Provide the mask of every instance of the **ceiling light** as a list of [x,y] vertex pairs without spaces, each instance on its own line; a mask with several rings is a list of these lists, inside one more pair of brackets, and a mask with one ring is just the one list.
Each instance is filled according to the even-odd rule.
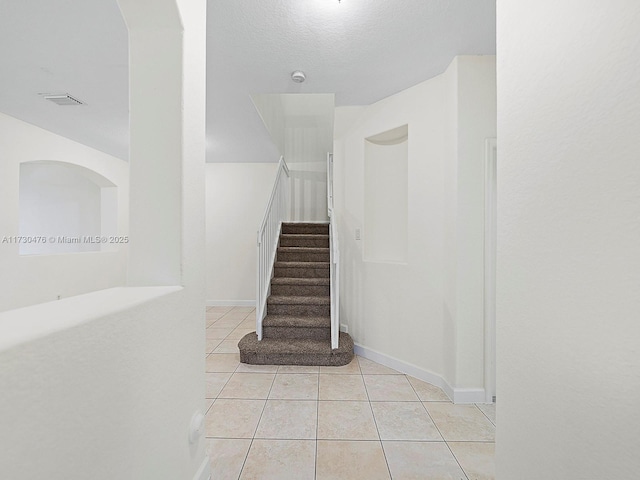
[[39,95],[43,97],[43,98],[61,106],[71,106],[84,105],[85,103],[67,93],[58,94],[40,93]]
[[306,76],[304,72],[297,70],[299,71],[294,71],[291,75],[292,80],[297,83],[302,83],[306,80]]

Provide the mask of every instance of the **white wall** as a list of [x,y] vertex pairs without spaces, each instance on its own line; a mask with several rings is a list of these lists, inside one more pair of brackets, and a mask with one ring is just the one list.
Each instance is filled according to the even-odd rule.
[[455,61],[457,72],[457,114],[456,231],[456,308],[456,384],[471,387],[484,387],[484,366],[481,360],[484,356],[484,251],[484,185],[485,139],[496,137],[496,64],[494,56],[459,56]]
[[633,1],[514,2],[499,0],[497,9],[498,49],[498,177],[497,370],[498,417],[496,453],[497,479],[636,479],[640,470],[640,458],[637,453],[640,391],[640,294],[640,3]]
[[[203,373],[205,291],[204,236],[206,0],[119,0],[130,33],[131,159],[131,245],[127,287],[104,290],[57,301],[5,312],[0,317],[0,438],[0,477],[14,479],[179,480],[208,480],[210,470],[203,437],[189,443],[189,429],[194,413],[205,411]],[[88,283],[92,276],[87,272],[80,278]],[[174,285],[157,286],[167,279]]]
[[[457,57],[444,74],[367,107],[355,116],[350,108],[344,115],[357,120],[342,136],[337,136],[334,148],[336,202],[340,232],[342,270],[341,321],[347,323],[357,345],[422,371],[424,378],[433,381],[443,380],[456,401],[483,400],[483,316],[482,312],[483,236],[484,137],[495,137],[495,57]],[[363,260],[364,235],[371,233],[364,226],[365,208],[365,138],[408,124],[408,220],[406,264],[392,264]],[[355,229],[362,229],[363,241],[355,240]],[[337,123],[344,124],[339,107],[336,111]]]
[[207,285],[206,296],[208,304],[254,304],[256,297],[256,266],[257,258],[256,235],[263,217],[273,186],[277,167],[277,163],[207,163],[206,168],[206,228],[207,250]]
[[[95,171],[117,186],[118,222],[118,235],[128,235],[128,203],[129,191],[128,164],[121,160],[6,115],[0,113],[0,205],[0,238],[20,235],[19,201],[20,167],[25,162],[52,160],[73,164]],[[4,266],[0,271],[0,311],[57,299],[59,294],[62,298],[124,284],[126,264],[126,245],[119,245],[112,251],[88,252],[79,254],[24,256],[19,255],[19,245],[14,243],[0,243],[0,263]]]

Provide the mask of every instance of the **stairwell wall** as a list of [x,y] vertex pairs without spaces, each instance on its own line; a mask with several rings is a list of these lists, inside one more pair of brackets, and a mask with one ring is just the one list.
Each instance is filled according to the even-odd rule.
[[[385,357],[397,368],[403,365],[426,380],[442,384],[451,396],[465,390],[468,395],[457,395],[456,401],[483,401],[483,231],[483,184],[484,138],[495,136],[495,57],[465,57],[456,58],[443,74],[357,111],[348,107],[343,118],[341,108],[336,108],[336,124],[353,123],[336,132],[334,147],[335,181],[335,199],[339,225],[341,252],[341,321],[346,324],[357,345],[383,362]],[[408,124],[408,255],[405,263],[364,261],[363,240],[370,230],[365,223],[365,138],[402,126]],[[356,240],[356,230],[361,232],[361,240]]]
[[208,305],[254,305],[256,297],[256,238],[273,185],[278,163],[207,163],[206,168],[206,215],[207,269],[206,296]]

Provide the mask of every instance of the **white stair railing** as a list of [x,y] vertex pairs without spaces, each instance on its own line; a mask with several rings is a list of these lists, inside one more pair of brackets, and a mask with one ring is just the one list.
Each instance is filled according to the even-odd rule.
[[283,156],[279,162],[272,192],[259,230],[257,234],[257,277],[256,300],[256,331],[258,340],[262,340],[262,322],[266,315],[266,301],[269,294],[270,284],[273,273],[273,268],[277,250],[279,238],[282,227],[282,223],[288,221],[290,209],[290,189],[289,170]]
[[327,203],[328,207],[330,244],[330,287],[331,309],[331,343],[332,349],[338,348],[339,342],[339,330],[340,326],[339,313],[339,252],[338,233],[336,223],[336,216],[334,211],[333,196],[333,154],[327,153]]

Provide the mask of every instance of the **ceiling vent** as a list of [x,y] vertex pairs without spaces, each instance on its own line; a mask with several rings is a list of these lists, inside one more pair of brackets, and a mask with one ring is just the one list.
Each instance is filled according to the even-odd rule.
[[40,94],[43,98],[61,106],[69,106],[84,105],[85,103],[70,95],[66,93],[60,94],[53,94],[43,93],[45,94]]

